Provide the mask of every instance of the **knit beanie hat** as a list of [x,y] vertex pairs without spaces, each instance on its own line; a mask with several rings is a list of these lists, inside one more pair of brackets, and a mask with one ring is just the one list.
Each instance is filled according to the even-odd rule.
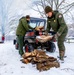
[[52,8],[50,6],[46,6],[44,10],[46,12],[44,13],[52,12]]

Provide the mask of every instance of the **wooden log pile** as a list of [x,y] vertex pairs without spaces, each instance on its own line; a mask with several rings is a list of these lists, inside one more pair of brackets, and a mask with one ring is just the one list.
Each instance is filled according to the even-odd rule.
[[57,67],[56,68],[60,67],[60,65],[56,58],[46,55],[45,51],[41,50],[35,50],[31,52],[28,52],[24,53],[22,57],[24,58],[21,60],[21,61],[26,64],[30,63],[35,64],[36,64],[37,69],[40,71],[48,70],[49,69],[53,67]]

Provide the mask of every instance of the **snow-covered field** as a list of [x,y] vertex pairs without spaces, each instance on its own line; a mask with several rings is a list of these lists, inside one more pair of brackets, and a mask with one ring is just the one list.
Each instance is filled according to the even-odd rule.
[[[69,43],[65,43],[66,48],[66,52],[67,58],[65,58],[65,62],[64,63],[60,63],[60,67],[58,68],[51,68],[50,70],[46,71],[39,72],[34,65],[30,64],[23,64],[20,60],[21,58],[19,54],[18,55],[18,50],[15,49],[15,46],[14,46],[12,41],[8,41],[3,44],[0,44],[0,75],[74,75],[74,43],[70,43],[69,45]],[[58,55],[58,47],[55,53],[48,53],[47,51],[47,54],[52,56],[57,57]]]

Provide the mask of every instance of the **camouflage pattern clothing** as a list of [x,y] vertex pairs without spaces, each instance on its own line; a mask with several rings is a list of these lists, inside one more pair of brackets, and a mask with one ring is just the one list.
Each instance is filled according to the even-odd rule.
[[65,50],[64,41],[67,34],[68,30],[67,26],[65,22],[62,14],[56,11],[54,11],[52,17],[50,19],[48,16],[47,23],[47,29],[46,29],[48,33],[52,27],[52,30],[60,35],[58,37],[57,40],[58,44],[59,52],[63,50],[64,52]]

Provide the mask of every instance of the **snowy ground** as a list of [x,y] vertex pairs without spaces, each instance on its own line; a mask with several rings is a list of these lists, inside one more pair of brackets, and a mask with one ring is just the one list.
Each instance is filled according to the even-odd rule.
[[[23,64],[20,60],[20,55],[18,54],[18,50],[16,50],[14,46],[12,41],[8,41],[8,42],[3,43],[5,44],[0,44],[0,75],[74,75],[74,64],[73,66],[74,62],[74,43],[70,43],[69,45],[69,43],[65,43],[66,48],[66,52],[67,58],[65,58],[65,62],[64,63],[60,63],[60,68],[51,68],[50,70],[46,71],[40,72],[36,69],[34,65],[30,64]],[[57,57],[58,53],[58,48],[55,53],[48,53],[47,51],[47,54],[52,56]]]

